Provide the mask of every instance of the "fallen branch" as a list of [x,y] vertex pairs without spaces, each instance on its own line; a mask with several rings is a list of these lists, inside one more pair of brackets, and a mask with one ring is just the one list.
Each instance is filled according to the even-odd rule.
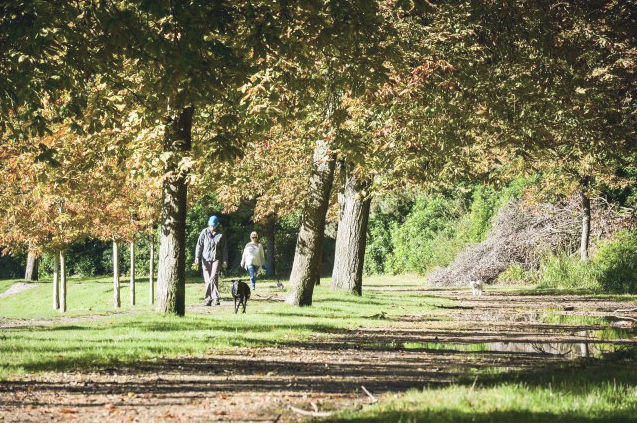
[[289,409],[296,413],[307,416],[318,417],[328,417],[334,413],[335,412],[313,412],[300,409],[290,405]]
[[630,312],[636,312],[637,310],[637,308],[634,308],[630,309],[618,309],[613,311],[615,312],[619,312],[623,313]]
[[372,394],[363,386],[361,386],[362,390],[369,396],[372,401],[372,403],[377,403],[378,401],[378,399]]
[[438,305],[434,305],[434,307],[444,309],[474,309],[474,307],[470,306],[448,306]]
[[[637,319],[631,317],[619,316],[613,316],[613,318],[617,319],[621,321],[621,320],[628,321],[637,322]],[[613,323],[612,321],[611,323]]]

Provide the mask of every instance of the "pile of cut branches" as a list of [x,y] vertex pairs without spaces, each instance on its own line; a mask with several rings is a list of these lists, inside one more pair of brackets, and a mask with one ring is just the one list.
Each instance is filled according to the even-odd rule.
[[[579,203],[574,198],[562,204],[541,204],[532,206],[520,201],[512,201],[501,208],[494,219],[492,228],[485,241],[468,245],[448,267],[435,269],[428,276],[426,285],[453,287],[466,285],[472,280],[480,280],[486,283],[492,283],[505,269],[514,264],[519,264],[529,270],[535,269],[539,266],[540,258],[547,253],[565,252],[572,253],[579,249],[582,220]],[[630,223],[635,221],[632,213],[614,211],[609,205],[598,199],[592,203],[592,235],[598,239],[605,239],[610,237],[621,228],[631,227]]]

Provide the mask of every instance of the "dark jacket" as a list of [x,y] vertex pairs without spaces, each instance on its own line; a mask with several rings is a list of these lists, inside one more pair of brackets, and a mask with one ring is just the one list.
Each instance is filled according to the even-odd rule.
[[210,228],[206,228],[200,233],[195,250],[195,259],[202,259],[209,262],[218,260],[227,263],[228,259],[228,253],[225,235],[218,232],[213,232]]

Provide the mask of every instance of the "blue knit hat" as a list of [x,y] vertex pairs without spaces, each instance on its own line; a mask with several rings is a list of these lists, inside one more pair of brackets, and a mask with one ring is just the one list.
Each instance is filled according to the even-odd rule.
[[211,216],[208,221],[208,225],[211,226],[217,226],[219,223],[219,219],[215,216]]

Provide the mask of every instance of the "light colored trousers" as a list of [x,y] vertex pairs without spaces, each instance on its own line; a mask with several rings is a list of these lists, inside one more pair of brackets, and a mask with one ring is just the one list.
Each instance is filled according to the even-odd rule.
[[205,285],[205,301],[215,301],[219,300],[218,281],[219,281],[218,272],[220,261],[216,260],[209,262],[204,259],[202,262],[203,266],[203,274]]

